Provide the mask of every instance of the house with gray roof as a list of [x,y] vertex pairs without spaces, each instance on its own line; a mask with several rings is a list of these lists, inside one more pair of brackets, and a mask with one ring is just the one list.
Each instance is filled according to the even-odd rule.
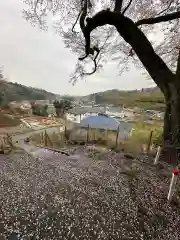
[[103,107],[97,107],[88,106],[84,107],[74,107],[74,108],[69,110],[66,114],[67,121],[68,120],[76,122],[80,122],[83,119],[89,116],[95,116],[99,114],[100,113],[105,113],[106,111],[107,110]]

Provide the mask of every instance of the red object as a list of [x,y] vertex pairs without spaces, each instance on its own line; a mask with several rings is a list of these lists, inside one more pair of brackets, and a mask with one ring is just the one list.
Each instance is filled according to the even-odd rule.
[[178,175],[179,171],[178,170],[174,170],[171,172],[175,175]]

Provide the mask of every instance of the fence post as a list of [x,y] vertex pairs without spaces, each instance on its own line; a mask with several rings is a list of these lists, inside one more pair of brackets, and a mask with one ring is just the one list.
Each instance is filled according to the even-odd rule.
[[[52,138],[51,140],[49,136],[49,139],[53,148],[54,145],[54,142],[59,141],[55,139],[58,139],[58,137],[54,131],[52,134]],[[59,134],[60,136],[60,131]]]
[[154,162],[155,166],[156,165],[159,159],[161,151],[161,147],[159,145],[158,148]]
[[89,140],[89,125],[88,123],[87,135],[87,144]]
[[117,147],[118,143],[118,139],[119,133],[120,123],[117,130],[116,139],[116,143],[115,147]]
[[106,136],[106,140],[108,140],[108,135],[109,131],[107,127]]
[[1,138],[0,140],[1,141],[0,150],[3,154],[4,152],[4,147],[3,140]]
[[[59,139],[60,141],[64,141],[63,137],[64,137],[61,133],[60,131],[59,133]],[[57,138],[58,140],[58,135]]]
[[174,170],[173,172],[172,170],[172,176],[169,190],[167,200],[168,198],[169,203],[171,201],[174,193],[175,187],[177,181],[177,177],[179,172],[178,170]]
[[39,135],[40,137],[40,144],[43,145],[44,145],[44,135],[42,131]]
[[152,140],[153,131],[150,132],[149,140],[147,148],[147,153],[149,153],[150,148]]
[[45,129],[44,136],[44,145],[47,146],[47,133]]
[[48,134],[47,133],[46,131],[47,144],[49,140],[50,147],[51,146],[52,148],[53,144],[52,141]]
[[7,145],[7,139],[4,135],[3,139],[3,143],[5,149]]
[[67,139],[66,140],[67,133],[67,129],[65,124],[64,133],[64,143]]
[[97,130],[93,129],[93,134],[94,142],[96,139],[96,131]]

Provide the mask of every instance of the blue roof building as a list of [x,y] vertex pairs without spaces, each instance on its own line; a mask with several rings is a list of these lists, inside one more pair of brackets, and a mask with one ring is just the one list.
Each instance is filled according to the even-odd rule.
[[130,123],[122,121],[118,121],[118,120],[109,116],[103,115],[100,115],[96,116],[90,116],[82,120],[81,119],[80,126],[81,127],[87,128],[89,125],[89,128],[104,129],[104,130],[109,129],[107,130],[115,131],[120,130],[118,131],[122,133],[125,131],[130,133],[132,129],[132,127]]

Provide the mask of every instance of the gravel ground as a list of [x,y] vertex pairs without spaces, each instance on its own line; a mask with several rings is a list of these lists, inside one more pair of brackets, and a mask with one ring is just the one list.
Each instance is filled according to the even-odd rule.
[[118,239],[127,240],[139,240],[143,239],[152,240],[164,239],[169,240],[180,240],[180,203],[177,201],[169,205],[166,200],[170,177],[168,167],[164,168],[162,165],[158,167],[147,163],[147,159],[142,157],[141,160],[135,160],[125,159],[122,154],[112,153],[100,153],[94,150],[82,147],[70,149],[75,155],[69,157],[43,150],[39,150],[33,153],[34,157],[22,152],[13,153],[8,156],[0,155],[0,240],[10,239],[35,240],[37,239],[64,240],[70,239],[75,240],[99,239],[108,240]]

